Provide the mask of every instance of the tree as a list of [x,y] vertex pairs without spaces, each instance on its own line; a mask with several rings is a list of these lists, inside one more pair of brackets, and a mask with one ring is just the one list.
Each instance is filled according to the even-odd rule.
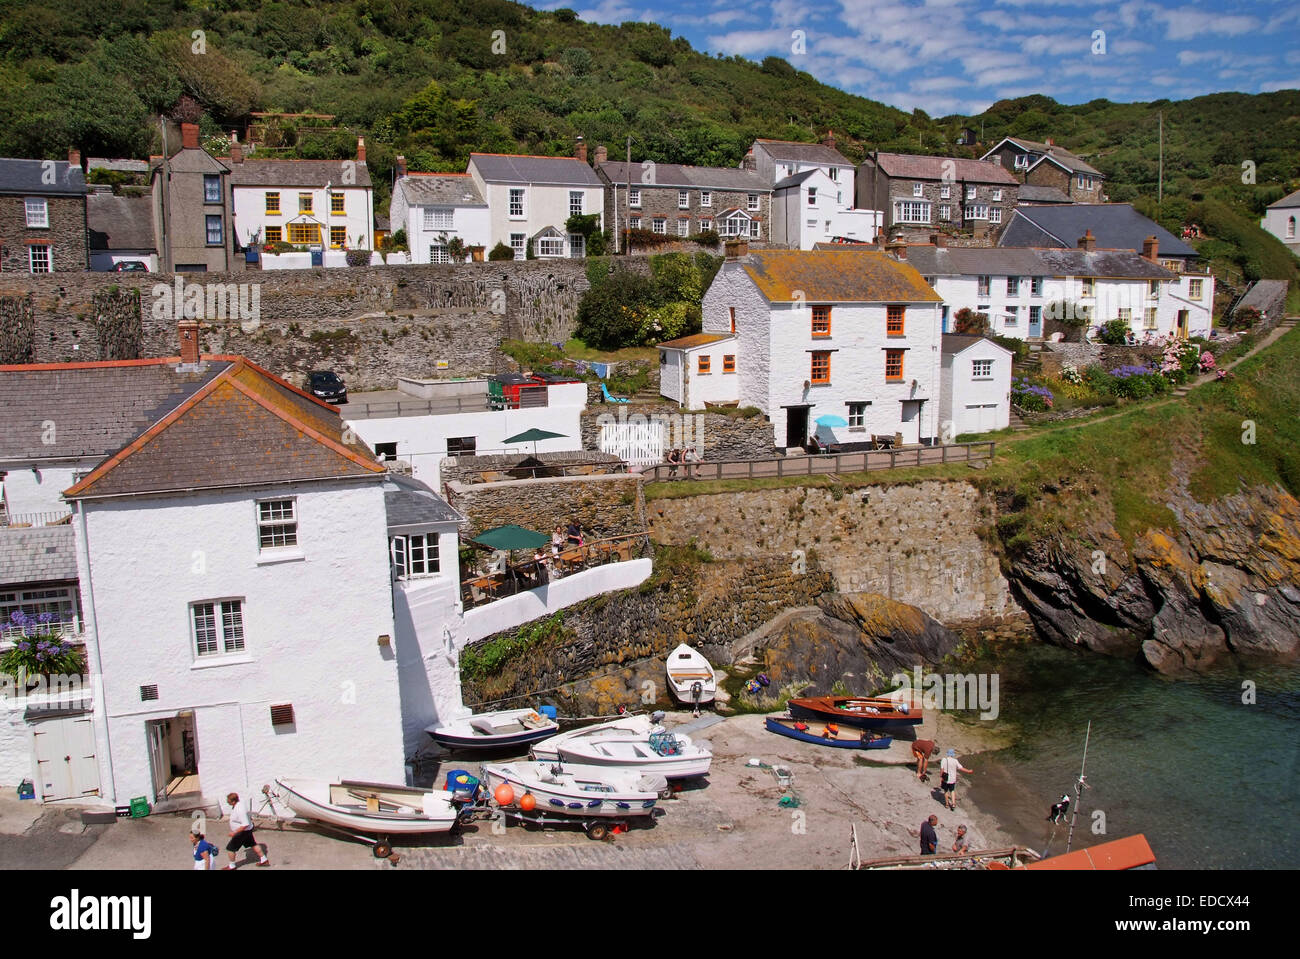
[[953,333],[966,335],[981,334],[988,329],[988,315],[984,313],[978,313],[968,308],[962,308],[954,314]]
[[499,242],[488,254],[489,261],[502,261],[514,259],[514,250],[503,242]]
[[655,289],[650,279],[620,265],[600,286],[588,290],[583,296],[577,315],[577,335],[588,345],[597,349],[612,350],[641,344],[645,339],[646,317],[655,304]]

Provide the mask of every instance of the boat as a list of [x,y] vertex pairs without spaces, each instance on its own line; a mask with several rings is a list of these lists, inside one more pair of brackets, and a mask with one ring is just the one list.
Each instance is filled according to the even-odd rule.
[[858,727],[886,729],[920,724],[923,720],[923,711],[919,706],[905,701],[886,698],[831,696],[791,699],[788,704],[791,715],[799,719],[835,722]]
[[[662,776],[645,776],[635,770],[533,761],[483,765],[482,772],[489,785],[489,791],[501,806],[524,805],[524,796],[532,796],[535,811],[585,818],[623,818],[651,815],[661,792],[668,785]],[[503,803],[498,792],[502,785],[510,786],[512,797]]]
[[859,727],[841,727],[838,723],[809,722],[796,718],[768,716],[765,721],[766,730],[794,739],[825,746],[853,749],[885,749],[892,744],[892,737],[881,735]]
[[668,685],[678,700],[685,704],[696,705],[712,702],[716,693],[717,685],[715,672],[703,655],[686,644],[681,644],[669,654],[666,663]]
[[275,780],[282,791],[281,797],[297,816],[344,830],[385,836],[448,832],[458,820],[459,808],[452,800],[452,794],[444,791],[345,780],[337,782],[291,778]]
[[1139,834],[1118,839],[1029,863],[1022,868],[1028,869],[1055,870],[1113,870],[1156,869],[1156,858],[1144,834]]
[[530,708],[525,708],[477,714],[437,727],[429,726],[425,730],[438,744],[451,749],[494,749],[528,744],[551,737],[559,730],[558,722]]
[[662,718],[661,712],[653,716],[637,715],[621,716],[614,720],[594,725],[586,726],[555,735],[536,743],[531,747],[530,754],[535,761],[560,761],[559,746],[563,743],[611,736],[615,737],[628,735],[647,736],[659,726],[654,716]]
[[583,765],[637,770],[644,774],[658,774],[667,779],[683,779],[708,775],[713,755],[708,749],[694,743],[685,735],[660,730],[640,735],[619,734],[570,740],[559,744],[558,751],[563,761]]

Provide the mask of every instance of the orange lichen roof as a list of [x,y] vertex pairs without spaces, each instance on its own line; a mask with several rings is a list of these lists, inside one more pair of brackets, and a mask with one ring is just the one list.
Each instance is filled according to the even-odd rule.
[[688,349],[713,343],[731,338],[731,334],[720,334],[700,333],[662,342],[657,345],[661,348],[680,349]]
[[842,251],[762,251],[749,254],[740,261],[763,295],[771,302],[881,302],[898,303],[943,301],[916,269],[883,253],[855,249]]

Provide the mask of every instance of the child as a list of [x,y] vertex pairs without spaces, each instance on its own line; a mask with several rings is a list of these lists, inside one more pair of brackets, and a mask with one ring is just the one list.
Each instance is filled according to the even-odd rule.
[[218,847],[205,839],[202,833],[191,832],[195,870],[210,870],[214,868],[215,861],[213,857],[219,852]]

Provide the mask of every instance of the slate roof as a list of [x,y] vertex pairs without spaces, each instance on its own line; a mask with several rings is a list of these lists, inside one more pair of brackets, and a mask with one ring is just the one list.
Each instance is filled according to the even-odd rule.
[[[361,187],[368,188],[373,186],[366,162],[350,160],[246,159],[237,163],[224,156],[218,160],[230,168],[230,186],[241,187],[302,187],[323,188],[328,183],[337,188]],[[345,175],[350,176],[353,182],[344,182]]]
[[1059,145],[1029,140],[1017,137],[1006,137],[984,156],[989,155],[1000,148],[1003,143],[1012,143],[1027,153],[1040,155],[1040,159],[1031,165],[1031,169],[1044,159],[1049,156],[1060,164],[1073,172],[1079,172],[1104,177],[1102,173],[1068,150]]
[[810,178],[820,173],[825,175],[821,169],[817,168],[813,168],[784,178],[775,184],[773,188],[775,190],[783,189],[793,187],[801,184]]
[[925,276],[975,275],[1049,277],[1074,276],[1104,278],[1174,280],[1176,274],[1130,250],[1097,249],[1089,253],[1078,249],[1001,247],[995,248],[954,248],[923,245],[908,245],[906,260]]
[[[87,189],[82,169],[65,161],[51,161],[32,159],[0,158],[0,193],[9,194],[16,193],[47,196],[62,195],[73,196],[87,194]],[[47,182],[46,170],[53,170],[53,182]]]
[[699,333],[662,342],[656,345],[660,348],[679,350],[687,350],[707,345],[732,338],[732,334],[721,334]]
[[1076,247],[1078,239],[1091,229],[1098,247],[1141,251],[1144,239],[1154,234],[1158,239],[1158,255],[1183,258],[1199,256],[1195,250],[1153,221],[1137,212],[1131,204],[1116,203],[1112,204],[1073,204],[1057,206],[1022,206],[1017,208],[999,240],[999,247]]
[[0,530],[0,582],[0,586],[28,583],[73,580],[78,578],[74,530],[70,523],[63,525]]
[[1300,190],[1295,192],[1268,206],[1267,209],[1291,208],[1300,207]]
[[735,168],[707,167],[660,163],[654,164],[654,183],[642,183],[643,168],[641,163],[628,164],[622,161],[605,161],[597,164],[597,168],[612,184],[626,184],[630,175],[631,184],[647,188],[662,187],[703,189],[718,191],[769,192],[773,189],[757,172]]
[[879,169],[891,178],[943,180],[948,164],[953,164],[953,176],[960,181],[971,181],[1012,186],[1019,186],[1019,181],[997,161],[984,161],[965,158],[880,153],[877,158]]
[[1021,203],[1070,203],[1074,202],[1066,193],[1055,187],[1024,184],[1020,186],[1017,200]]
[[121,172],[148,173],[150,167],[148,160],[97,158],[88,158],[87,165],[89,170],[100,169]]
[[454,509],[440,496],[426,484],[400,474],[389,473],[384,485],[384,496],[387,524],[390,529],[451,522],[458,523],[464,522],[466,517]]
[[979,335],[944,333],[941,337],[941,352],[946,355],[953,355],[958,354],[982,340],[986,340],[992,345],[1006,353],[1010,354],[1012,352],[993,341]]
[[87,197],[87,219],[91,250],[156,250],[153,233],[152,200],[149,196],[130,197],[114,195],[110,193],[93,193]]
[[755,141],[755,145],[759,145],[775,160],[842,166],[851,168],[854,164],[836,150],[820,143],[806,143],[766,139],[759,138]]
[[809,302],[940,302],[941,298],[925,282],[916,268],[880,252],[859,250],[831,251],[770,251],[751,252],[739,261],[746,272],[769,302],[794,302],[798,290]]
[[479,172],[485,182],[548,185],[564,185],[600,187],[604,185],[592,168],[582,161],[571,157],[546,157],[536,156],[472,153],[469,161]]
[[415,174],[400,178],[397,182],[397,189],[401,190],[409,206],[437,205],[486,207],[486,203],[472,177],[466,174]]

